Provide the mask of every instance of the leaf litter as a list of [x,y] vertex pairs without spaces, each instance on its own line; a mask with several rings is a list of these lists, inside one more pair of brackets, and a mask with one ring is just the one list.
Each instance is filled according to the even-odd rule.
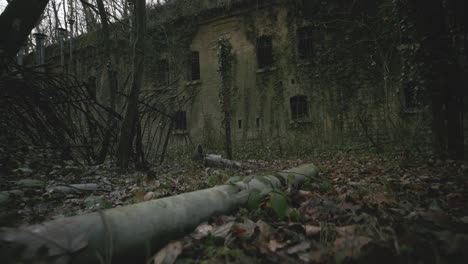
[[[108,164],[96,166],[86,166],[69,161],[53,164],[18,163],[0,184],[0,207],[0,225],[13,227],[145,201],[209,187],[224,183],[231,177],[276,172],[306,163],[314,163],[320,167],[320,177],[312,179],[298,188],[290,187],[272,192],[254,202],[259,206],[249,206],[250,210],[240,209],[229,215],[215,217],[200,225],[189,235],[178,241],[172,242],[155,254],[151,260],[155,263],[373,263],[468,263],[468,164],[464,162],[433,160],[401,164],[397,158],[386,158],[379,156],[361,156],[342,153],[301,160],[247,160],[241,170],[229,170],[206,168],[196,163],[176,164],[166,164],[153,168],[148,172],[129,171],[124,173]],[[94,184],[99,187],[91,190],[81,190],[72,186],[92,186],[86,184]],[[59,191],[72,188],[71,192]],[[60,186],[68,188],[54,188]]]
[[[231,223],[218,220],[227,216],[215,217],[208,222],[201,224],[192,235],[180,240],[185,246],[176,263],[381,263],[468,263],[468,176],[465,163],[452,161],[420,162],[402,166],[398,160],[374,156],[353,156],[342,154],[331,157],[323,157],[305,161],[249,161],[275,172],[299,164],[311,162],[317,164],[321,170],[320,181],[312,180],[298,189],[278,190],[287,194],[280,197],[271,194],[256,210],[239,209],[231,217]],[[199,237],[200,230],[208,230],[207,225],[210,229]],[[287,209],[283,208],[283,200],[287,200]],[[274,200],[282,200],[274,206]],[[215,233],[214,229],[224,231]]]

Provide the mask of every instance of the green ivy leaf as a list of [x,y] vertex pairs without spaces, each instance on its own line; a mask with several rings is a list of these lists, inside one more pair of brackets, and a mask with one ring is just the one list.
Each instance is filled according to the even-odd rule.
[[237,176],[235,176],[230,178],[226,181],[225,185],[226,184],[234,184],[240,181],[241,181],[241,177]]
[[243,182],[248,184],[254,177],[255,176],[248,176],[246,177],[242,180]]
[[287,183],[288,187],[291,187],[295,179],[295,175],[293,174],[288,174],[287,179]]
[[252,191],[249,196],[247,203],[247,207],[251,210],[253,210],[258,209],[262,200],[262,196],[260,192],[258,191]]
[[256,177],[257,180],[266,185],[272,186],[270,185],[272,185],[271,181],[266,178],[263,176],[260,176]]
[[278,217],[282,219],[283,218],[287,216],[288,203],[286,197],[283,193],[277,192],[272,192],[271,194],[270,192],[271,206],[272,208]]
[[260,196],[263,197],[267,195],[273,191],[270,189],[264,189],[260,192]]

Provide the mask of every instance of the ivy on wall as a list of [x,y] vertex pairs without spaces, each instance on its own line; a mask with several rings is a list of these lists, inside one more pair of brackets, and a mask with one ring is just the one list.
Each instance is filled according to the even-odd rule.
[[227,37],[221,37],[217,42],[218,69],[221,79],[221,87],[219,96],[220,96],[223,115],[222,123],[223,123],[225,135],[225,151],[228,159],[232,159],[232,137],[231,133],[232,111],[232,107],[231,103],[232,97],[232,74],[233,50],[232,45]]

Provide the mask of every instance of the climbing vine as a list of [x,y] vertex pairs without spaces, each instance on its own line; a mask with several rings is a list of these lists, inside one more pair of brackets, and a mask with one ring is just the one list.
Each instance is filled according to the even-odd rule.
[[225,148],[226,154],[229,159],[232,159],[232,137],[231,132],[232,110],[231,104],[232,96],[232,75],[233,49],[231,43],[227,37],[220,37],[217,42],[218,68],[218,73],[220,74],[221,82],[221,87],[219,95],[221,100],[221,104],[223,115],[223,122],[225,133]]

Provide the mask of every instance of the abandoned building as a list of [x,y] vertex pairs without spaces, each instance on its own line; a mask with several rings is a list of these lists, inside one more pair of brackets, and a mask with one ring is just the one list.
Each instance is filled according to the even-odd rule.
[[[299,151],[328,146],[354,148],[379,147],[391,142],[403,143],[407,139],[415,140],[422,144],[430,144],[429,109],[421,102],[424,98],[423,90],[401,80],[401,65],[396,47],[401,44],[390,13],[392,1],[383,0],[361,6],[350,1],[334,1],[340,4],[323,6],[320,1],[288,1],[274,0],[252,1],[237,0],[201,1],[171,1],[148,12],[147,47],[145,54],[145,90],[159,92],[162,104],[154,105],[174,118],[171,137],[174,146],[200,143],[212,148],[222,146],[224,130],[223,125],[224,118],[221,94],[223,77],[227,77],[230,94],[231,131],[235,149],[264,147],[274,151],[285,151],[289,148]],[[97,100],[108,104],[109,92],[99,88],[106,77],[106,62],[101,60],[98,31],[74,39],[73,61],[69,63],[70,53],[67,49],[61,54],[57,47],[46,48],[45,61],[60,65],[66,71],[75,73],[84,81],[96,81]],[[113,35],[114,69],[118,72],[120,93],[125,93],[129,73],[131,36],[119,33],[118,26]],[[226,39],[232,48],[232,57],[220,58],[219,47],[220,39]],[[364,11],[378,14],[380,19],[368,20],[359,16]],[[219,69],[221,59],[229,60],[231,67],[227,73]],[[371,33],[365,23],[373,23],[373,28],[382,30]],[[376,39],[365,39],[368,34],[373,34]],[[153,123],[146,127],[156,127],[161,124]],[[159,133],[167,133],[167,128]]]

